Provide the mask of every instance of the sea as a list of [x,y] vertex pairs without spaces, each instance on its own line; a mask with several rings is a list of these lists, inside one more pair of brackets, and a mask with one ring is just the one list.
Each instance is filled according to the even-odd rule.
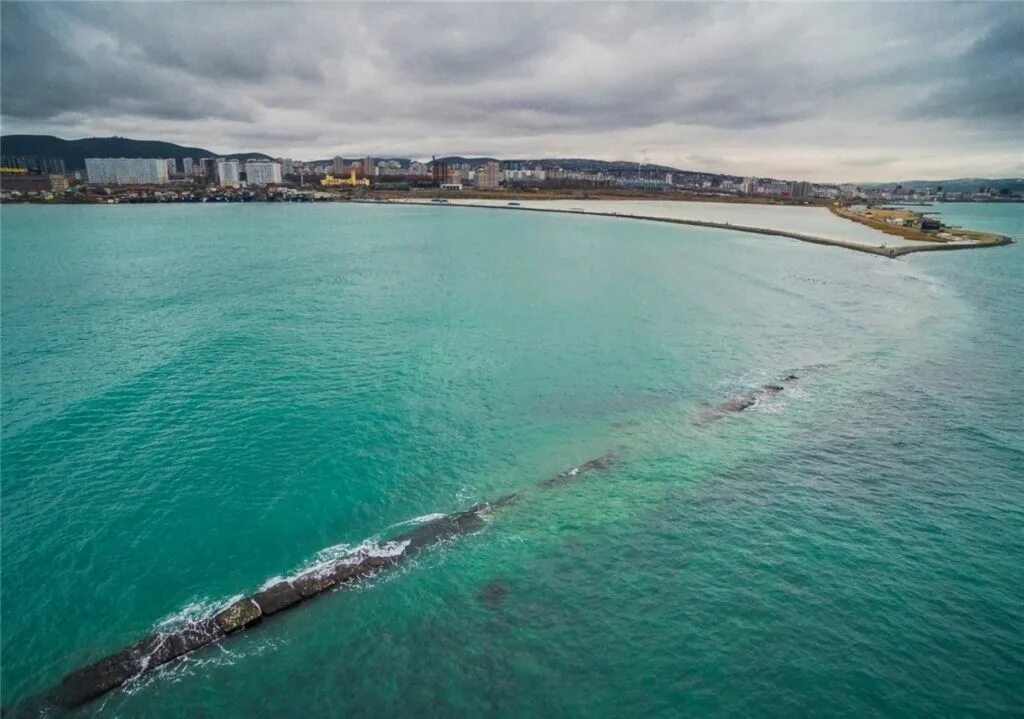
[[[0,448],[0,693],[6,716],[55,716],[44,698],[65,674],[151,633],[206,616],[238,597],[432,517],[515,492],[520,501],[490,515],[482,529],[440,544],[350,590],[325,595],[144,677],[72,713],[84,717],[925,717],[1010,717],[1024,711],[1024,245],[884,258],[774,237],[601,217],[447,207],[271,203],[3,207],[0,218],[2,269],[2,444]],[[948,223],[1024,238],[1024,204],[947,204],[931,207]],[[544,480],[603,455],[617,461],[551,487]],[[757,394],[744,412],[716,412],[715,404]],[[792,375],[779,393],[757,392]]]

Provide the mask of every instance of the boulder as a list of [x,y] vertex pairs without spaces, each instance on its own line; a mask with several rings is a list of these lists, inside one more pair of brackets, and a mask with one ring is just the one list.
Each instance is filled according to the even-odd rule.
[[590,460],[581,465],[562,472],[542,482],[540,486],[543,488],[550,488],[570,481],[590,472],[606,470],[618,460],[618,455],[614,452],[609,452],[601,456]]
[[214,617],[216,623],[225,634],[230,634],[240,630],[258,621],[263,616],[260,607],[255,604],[251,598],[247,597],[237,601]]
[[303,600],[311,598],[332,588],[336,585],[337,581],[330,570],[321,568],[312,571],[297,578],[291,581],[293,586]]
[[58,689],[58,697],[61,704],[68,708],[76,707],[102,695],[135,677],[152,670],[181,656],[213,642],[225,635],[212,617],[188,625],[175,631],[151,635],[110,656],[67,675]]
[[129,650],[123,650],[69,674],[63,679],[57,693],[60,704],[66,708],[74,708],[94,699],[119,686],[140,672],[137,658],[130,655]]
[[300,602],[302,598],[299,592],[287,581],[282,581],[256,594],[252,598],[266,617],[288,608]]

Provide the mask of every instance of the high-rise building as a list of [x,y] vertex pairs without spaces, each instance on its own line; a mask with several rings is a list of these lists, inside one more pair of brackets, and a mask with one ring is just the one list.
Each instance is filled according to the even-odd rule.
[[812,187],[810,182],[797,182],[792,184],[791,196],[795,199],[809,199],[812,194]]
[[749,194],[757,194],[759,187],[759,180],[755,177],[749,177],[744,179],[740,186],[741,193]]
[[193,175],[193,158],[187,157],[183,159],[183,171],[185,176],[190,177]]
[[284,175],[293,174],[293,160],[290,158],[282,158],[278,161],[281,163],[282,173]]
[[488,161],[477,169],[475,181],[476,186],[482,188],[496,188],[499,186],[501,177],[500,168],[500,164],[496,161]]
[[281,164],[274,162],[246,162],[245,167],[246,177],[248,185],[257,185],[261,186],[271,184],[280,184],[282,181],[282,169]]
[[168,182],[167,163],[166,159],[126,158],[87,158],[85,162],[89,183],[100,184],[164,184]]
[[217,179],[217,165],[221,160],[215,157],[208,157],[200,159],[200,174],[206,177],[211,182]]
[[177,170],[176,159],[171,158],[166,159],[167,169],[168,176],[172,175],[177,174]]
[[439,161],[434,158],[431,164],[431,173],[433,181],[438,184],[443,184],[448,182],[449,172],[449,168],[448,164],[442,161]]
[[362,173],[364,177],[369,178],[375,175],[375,168],[373,159],[369,156],[366,156],[363,161],[362,166]]
[[217,162],[217,176],[220,186],[225,187],[238,187],[240,183],[239,162],[235,160],[228,160]]
[[332,163],[332,169],[334,174],[339,176],[344,174],[345,170],[344,159],[340,156],[334,156]]

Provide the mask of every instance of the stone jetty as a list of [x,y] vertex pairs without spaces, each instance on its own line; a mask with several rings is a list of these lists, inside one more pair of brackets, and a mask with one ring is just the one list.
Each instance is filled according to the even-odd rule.
[[541,489],[550,489],[565,483],[573,481],[589,473],[603,471],[619,461],[617,452],[611,451],[599,457],[590,460],[580,465],[564,471],[540,483]]
[[481,528],[490,512],[517,502],[518,495],[510,494],[495,501],[478,504],[467,510],[430,520],[392,538],[382,545],[380,553],[359,553],[324,565],[292,579],[280,581],[250,596],[239,599],[212,616],[171,631],[153,634],[115,653],[68,674],[56,689],[51,701],[66,710],[78,707],[126,683],[196,650],[227,638],[332,589],[339,589],[399,563],[417,552],[452,538]]
[[790,374],[779,380],[779,384],[767,384],[748,394],[732,397],[716,404],[706,406],[693,418],[692,423],[697,426],[702,426],[718,420],[730,413],[741,412],[755,405],[761,400],[772,396],[784,390],[785,384],[800,379],[794,374]]

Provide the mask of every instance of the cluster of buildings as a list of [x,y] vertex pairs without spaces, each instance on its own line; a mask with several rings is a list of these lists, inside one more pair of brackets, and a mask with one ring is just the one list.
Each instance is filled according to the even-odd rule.
[[175,159],[151,158],[87,158],[85,162],[86,168],[86,183],[97,185],[161,185],[170,183],[174,179],[187,179],[204,176],[222,187],[241,187],[244,183],[257,186],[283,184],[282,163],[270,161],[241,161],[212,158],[197,163],[191,158],[184,158],[180,173]]
[[[68,191],[112,189],[120,193],[132,187],[150,188],[149,197],[228,197],[233,192],[253,190],[257,196],[281,195],[276,190],[288,188],[313,192],[348,190],[404,191],[417,189],[450,191],[475,190],[585,190],[640,192],[672,192],[695,195],[744,197],[793,202],[837,201],[874,203],[939,201],[1022,200],[1024,193],[980,187],[977,192],[945,192],[942,187],[906,190],[899,186],[879,187],[816,183],[679,171],[671,168],[584,160],[511,160],[448,158],[425,161],[401,158],[344,158],[338,155],[329,160],[300,161],[289,158],[186,157],[182,158],[86,158],[84,169],[68,173],[61,158],[3,157],[0,161],[0,190],[5,198],[60,195]],[[161,189],[169,184],[174,192]]]

